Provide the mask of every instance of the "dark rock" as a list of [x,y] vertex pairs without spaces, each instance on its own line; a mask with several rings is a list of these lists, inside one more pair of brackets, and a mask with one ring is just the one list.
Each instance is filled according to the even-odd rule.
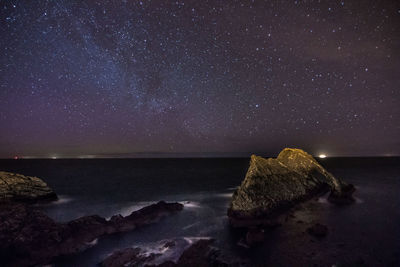
[[212,266],[213,260],[213,259],[209,257],[212,249],[210,246],[212,244],[213,240],[210,239],[208,240],[203,239],[196,242],[183,252],[176,265],[177,266],[194,266],[203,267]]
[[233,256],[224,255],[217,249],[211,246],[214,241],[213,239],[197,238],[190,239],[184,238],[179,238],[171,240],[163,240],[152,245],[150,250],[157,253],[149,253],[146,248],[129,248],[116,251],[110,255],[100,263],[100,266],[105,267],[118,267],[123,266],[132,267],[137,266],[182,267],[193,266],[200,267],[223,266],[242,266],[246,263]]
[[327,199],[331,202],[338,205],[343,205],[350,204],[354,202],[354,199],[352,195],[355,191],[355,189],[354,185],[350,184],[348,184],[342,186],[342,190],[340,192],[336,191],[332,191]]
[[133,264],[138,264],[141,260],[139,256],[140,251],[141,252],[140,248],[128,248],[116,251],[109,256],[103,261],[102,261],[100,265],[106,267],[112,267],[129,266]]
[[175,246],[175,242],[171,241],[167,242],[164,246],[164,247],[171,248]]
[[244,180],[238,189],[234,192],[228,212],[231,225],[235,227],[267,226],[271,223],[271,219],[292,207],[293,205],[327,191],[331,190],[331,199],[338,203],[341,198],[348,202],[352,199],[351,195],[354,187],[335,177],[324,169],[312,156],[302,150],[286,148],[279,154],[277,158],[271,158],[267,159],[253,155],[251,156],[250,165]]
[[179,203],[167,203],[162,201],[133,212],[128,216],[114,216],[109,221],[97,215],[82,217],[67,223],[56,223],[44,213],[34,208],[22,204],[8,203],[4,203],[0,205],[0,258],[6,266],[25,266],[48,263],[55,257],[78,252],[85,249],[91,245],[93,241],[102,236],[108,234],[129,231],[138,227],[156,222],[161,218],[183,209],[183,205]]
[[57,196],[52,189],[49,188],[45,182],[40,179],[36,177],[26,176],[19,174],[12,173],[0,171],[0,202],[8,201],[29,202],[44,201],[48,201],[57,200]]
[[230,266],[232,267],[247,266],[247,262],[233,255],[221,252],[220,250],[216,248],[211,246],[214,241],[213,239],[201,239],[195,242],[184,251],[175,265],[167,265],[161,264],[160,266],[164,267],[171,266],[183,267],[192,266],[201,267]]
[[327,226],[317,223],[307,229],[307,232],[311,235],[317,237],[324,237],[328,234],[328,230]]
[[246,243],[250,246],[252,246],[258,243],[262,243],[263,242],[265,237],[264,230],[265,229],[259,228],[251,228],[247,231],[246,238]]

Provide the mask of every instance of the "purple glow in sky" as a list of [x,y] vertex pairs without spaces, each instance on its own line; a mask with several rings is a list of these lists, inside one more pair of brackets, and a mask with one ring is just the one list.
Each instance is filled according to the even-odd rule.
[[400,155],[400,1],[392,1],[166,1],[17,1],[1,0],[0,6],[0,157],[27,156],[129,155],[137,153],[221,153],[260,152],[275,156],[285,146],[299,147],[316,154],[341,155]]

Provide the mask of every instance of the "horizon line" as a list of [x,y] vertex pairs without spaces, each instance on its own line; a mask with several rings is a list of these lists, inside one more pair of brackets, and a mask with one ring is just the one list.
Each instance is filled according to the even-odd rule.
[[[248,158],[252,155],[256,155],[261,156],[267,158],[274,158],[277,156],[270,156],[265,153],[219,153],[214,155],[206,153],[204,153],[208,155],[200,155],[203,153],[158,153],[146,155],[141,154],[128,156],[120,155],[79,155],[73,156],[69,155],[61,156],[63,155],[45,156],[22,156],[0,157],[0,159],[11,159],[15,160],[34,159],[50,159],[54,160],[59,159],[168,159],[201,158]],[[315,158],[323,159],[330,158],[391,158],[400,157],[400,155],[393,154],[373,155],[335,155],[327,156],[323,158],[318,155],[310,154]]]

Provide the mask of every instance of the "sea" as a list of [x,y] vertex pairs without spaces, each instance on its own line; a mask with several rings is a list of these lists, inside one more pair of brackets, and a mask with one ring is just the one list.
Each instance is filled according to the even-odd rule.
[[[265,232],[266,239],[264,243],[250,248],[243,246],[239,235],[229,227],[226,213],[233,192],[245,177],[250,158],[196,158],[156,159],[36,159],[0,160],[0,170],[40,177],[58,194],[59,200],[52,203],[35,205],[58,222],[65,222],[83,216],[96,214],[108,218],[116,214],[128,215],[133,211],[161,200],[181,203],[185,205],[183,211],[163,219],[159,222],[130,232],[106,236],[94,241],[91,247],[75,255],[58,258],[53,266],[95,266],[102,260],[115,250],[130,247],[138,247],[157,250],[157,244],[162,240],[181,238],[187,239],[206,238],[215,238],[214,246],[220,249],[224,254],[242,259],[250,266],[400,266],[400,157],[383,157],[379,158],[331,158],[319,159],[320,163],[331,173],[356,186],[355,203],[347,206],[335,206],[328,202],[326,195],[317,197],[292,209],[279,227]],[[329,232],[325,238],[316,238],[308,234],[307,228],[316,223],[327,225]]]

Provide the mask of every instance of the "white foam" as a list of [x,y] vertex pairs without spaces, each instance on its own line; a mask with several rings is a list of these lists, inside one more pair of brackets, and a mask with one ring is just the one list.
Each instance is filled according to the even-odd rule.
[[318,200],[318,202],[324,204],[328,204],[328,201],[326,197],[319,197]]
[[208,236],[204,236],[202,237],[183,237],[184,241],[185,240],[190,244],[192,244],[197,241],[202,240],[208,240],[212,238]]
[[145,207],[156,203],[157,202],[149,201],[140,201],[142,202],[137,202],[133,203],[130,205],[119,210],[120,211],[115,214],[120,214],[125,217],[126,216],[130,215],[133,212],[141,209]]
[[98,239],[97,238],[91,241],[92,242],[88,242],[85,244],[91,247],[94,246],[98,243]]
[[186,208],[201,208],[201,204],[199,202],[189,201],[182,201],[178,203],[185,205],[183,206]]
[[[204,239],[210,239],[210,237],[183,237],[179,238],[157,241],[159,242],[154,242],[145,244],[139,247],[141,250],[140,256],[148,257],[152,254],[160,254],[152,260],[150,260],[145,262],[146,265],[158,265],[166,261],[171,261],[176,263],[184,251],[191,245],[196,241]],[[165,246],[169,242],[173,242],[175,246]]]
[[356,203],[359,204],[364,203],[364,200],[361,199],[357,197],[354,197]]
[[198,223],[200,222],[197,222],[186,226],[181,229],[186,230],[193,227],[200,224]]
[[68,196],[64,195],[59,195],[57,200],[50,202],[38,203],[34,205],[37,206],[46,206],[59,205],[68,203],[74,201],[74,199]]
[[[142,251],[138,254],[148,258],[152,254],[162,254],[151,261],[146,262],[147,265],[158,265],[165,261],[169,260],[176,263],[183,252],[189,245],[189,241],[182,239],[176,239],[172,240],[162,240],[158,242],[154,243],[149,243],[144,246],[140,247]],[[175,243],[173,247],[166,246],[166,243],[172,241]]]
[[70,197],[63,195],[61,195],[57,198],[59,199],[52,203],[55,204],[56,204],[56,205],[68,203],[74,201],[74,199]]

